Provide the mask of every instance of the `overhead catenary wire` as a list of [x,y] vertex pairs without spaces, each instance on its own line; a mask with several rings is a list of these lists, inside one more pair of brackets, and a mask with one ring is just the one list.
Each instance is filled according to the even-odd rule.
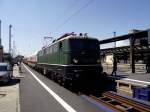
[[61,17],[61,19],[65,17],[66,17],[67,14],[72,11],[80,0],[74,0],[62,13],[62,14],[57,17],[59,18],[56,18],[55,24],[59,23],[60,19]]
[[53,32],[55,32],[62,28],[66,23],[70,21],[70,20],[84,9],[90,5],[94,0],[89,0],[86,4],[81,7],[70,16],[66,19],[60,24],[55,28]]

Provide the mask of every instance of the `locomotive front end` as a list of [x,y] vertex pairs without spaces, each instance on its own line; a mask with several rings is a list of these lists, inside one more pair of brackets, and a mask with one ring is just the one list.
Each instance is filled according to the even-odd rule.
[[98,79],[100,79],[101,74],[103,70],[100,61],[100,54],[99,41],[97,39],[87,38],[71,38],[69,41],[69,54],[70,52],[69,59],[69,63],[66,70],[66,76],[70,79],[71,79],[75,86],[76,85],[78,87],[84,88],[86,87],[91,88],[89,87],[93,88],[93,86],[97,85]]

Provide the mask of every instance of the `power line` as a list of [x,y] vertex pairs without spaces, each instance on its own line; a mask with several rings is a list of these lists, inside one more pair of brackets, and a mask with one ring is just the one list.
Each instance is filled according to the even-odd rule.
[[[67,15],[68,14],[71,12],[73,12],[71,11],[75,9],[73,8],[75,8],[77,4],[80,0],[75,0],[61,13],[63,14],[59,15],[55,22],[56,27],[55,27],[54,31],[53,29],[51,33],[54,33],[57,27],[61,24],[63,24],[59,21],[62,20],[63,23],[63,21]],[[60,24],[59,25],[59,23],[60,23]]]
[[89,3],[91,3],[95,0],[89,0],[89,1],[75,12],[64,21],[59,25],[56,27],[54,31],[57,31],[58,30],[64,25],[72,19],[72,17],[73,17],[79,13],[88,6],[91,4]]
[[74,0],[63,12],[60,16],[59,15],[55,22],[55,24],[59,22],[61,17],[61,20],[63,18],[70,12],[72,11],[79,1],[80,0]]

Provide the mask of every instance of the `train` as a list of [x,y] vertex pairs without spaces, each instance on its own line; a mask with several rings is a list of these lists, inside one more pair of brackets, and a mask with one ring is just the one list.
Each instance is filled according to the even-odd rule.
[[47,75],[53,80],[57,82],[65,87],[81,88],[94,88],[96,84],[100,82],[103,80],[100,81],[103,71],[103,70],[100,59],[100,50],[99,41],[95,38],[89,37],[86,35],[78,35],[70,33],[67,33],[62,36],[56,40],[54,40],[51,44],[46,47],[44,47],[39,51],[35,54],[25,59],[25,63],[32,67],[33,68],[41,72],[45,75]]

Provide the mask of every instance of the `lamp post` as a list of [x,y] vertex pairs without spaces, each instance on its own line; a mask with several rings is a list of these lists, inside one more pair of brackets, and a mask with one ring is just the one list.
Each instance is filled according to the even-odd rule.
[[[113,34],[114,32],[114,39],[116,36],[116,32],[114,30]],[[116,49],[116,40],[114,46]]]
[[3,47],[1,43],[1,19],[0,22],[0,62],[4,61],[3,60]]
[[11,31],[12,25],[9,25],[9,52],[11,55],[11,36],[12,38]]
[[1,19],[0,21],[0,47],[1,45]]

